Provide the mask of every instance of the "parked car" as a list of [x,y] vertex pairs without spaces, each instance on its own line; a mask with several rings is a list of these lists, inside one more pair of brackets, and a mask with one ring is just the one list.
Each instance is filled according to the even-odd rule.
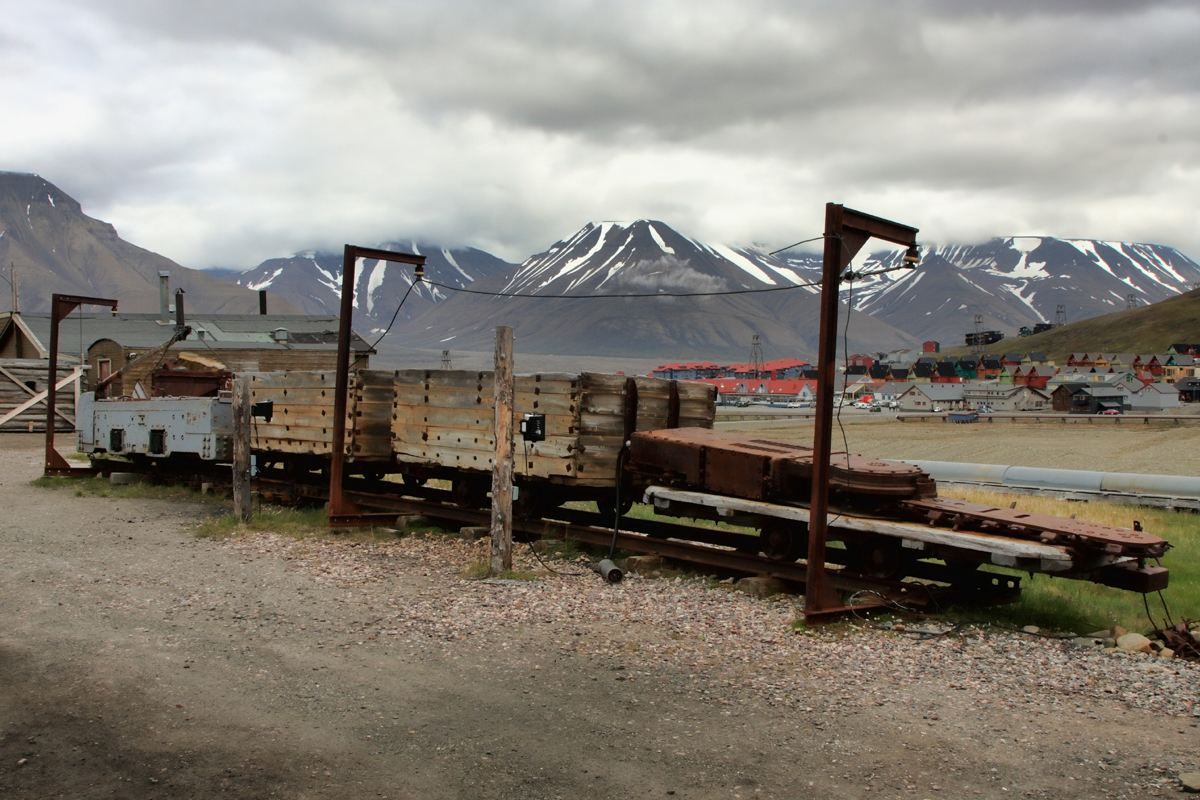
[[1119,415],[1123,412],[1120,409],[1110,408],[1099,412],[1100,415]]
[[932,409],[933,414],[934,413],[939,413],[943,411],[943,410],[940,406],[934,405]]
[[869,411],[872,412],[882,412],[882,407],[878,404],[870,406]]

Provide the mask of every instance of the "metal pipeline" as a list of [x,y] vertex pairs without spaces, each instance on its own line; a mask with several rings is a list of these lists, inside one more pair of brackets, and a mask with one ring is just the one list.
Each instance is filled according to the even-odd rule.
[[915,465],[937,480],[1015,487],[1038,488],[1060,491],[1073,491],[1104,494],[1150,495],[1200,499],[1200,477],[1087,471],[923,460],[903,460],[902,463]]

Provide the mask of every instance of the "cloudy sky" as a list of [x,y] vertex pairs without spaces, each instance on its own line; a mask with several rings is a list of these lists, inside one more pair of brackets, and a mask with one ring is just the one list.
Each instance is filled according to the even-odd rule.
[[356,2],[345,0],[186,0],[0,0],[0,169],[37,172],[80,201],[88,214],[114,223],[124,238],[191,267],[247,267],[298,250],[407,237],[478,247],[518,261],[593,220],[657,218],[700,240],[780,246],[819,233],[827,200],[920,227],[925,242],[975,241],[995,235],[1036,234],[1165,243],[1200,260],[1200,3],[1085,0],[978,2],[681,0]]

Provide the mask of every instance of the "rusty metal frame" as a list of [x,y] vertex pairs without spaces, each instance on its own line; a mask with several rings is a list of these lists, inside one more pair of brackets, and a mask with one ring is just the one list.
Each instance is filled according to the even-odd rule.
[[333,430],[332,434],[328,515],[329,527],[348,527],[377,524],[382,521],[380,515],[364,514],[344,490],[345,443],[347,400],[349,381],[356,262],[358,258],[367,258],[424,267],[427,259],[423,256],[345,244],[335,390]]
[[73,467],[58,453],[55,447],[55,414],[58,355],[58,345],[59,325],[62,319],[82,305],[94,305],[107,306],[115,312],[118,306],[118,300],[59,294],[52,294],[51,327],[46,404],[47,411],[44,472],[45,476],[95,475],[94,469]]
[[916,246],[917,229],[850,209],[839,204],[827,203],[826,210],[818,363],[818,386],[813,447],[813,467],[805,600],[805,622],[810,625],[823,623],[850,611],[840,598],[825,568],[828,502],[833,421],[833,394],[836,360],[839,290],[842,273],[865,243],[872,237],[908,247]]

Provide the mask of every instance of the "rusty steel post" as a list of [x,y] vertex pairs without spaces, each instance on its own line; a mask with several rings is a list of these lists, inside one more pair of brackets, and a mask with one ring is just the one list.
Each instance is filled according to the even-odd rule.
[[806,624],[817,624],[846,610],[828,580],[825,570],[830,463],[832,448],[833,408],[840,280],[842,273],[869,238],[873,237],[915,248],[918,229],[872,216],[828,202],[826,212],[818,360],[818,387],[815,417],[813,465],[804,612]]
[[829,472],[831,450],[833,397],[834,391],[840,275],[843,267],[842,206],[828,202],[826,209],[818,357],[818,382],[815,415],[813,466],[804,610],[806,623],[816,622],[818,614],[838,604],[827,582],[825,573]]
[[330,491],[328,515],[331,519],[359,510],[343,494],[344,451],[352,326],[355,270],[357,257],[355,245],[345,244],[340,309],[338,350],[336,364],[334,407],[330,471]]
[[328,519],[331,526],[371,525],[381,522],[379,515],[361,514],[357,505],[344,492],[346,422],[350,361],[350,347],[353,334],[352,323],[356,262],[359,257],[411,264],[423,269],[426,257],[346,244],[344,250],[343,274],[339,324],[339,333],[335,383],[334,413],[331,450]]
[[47,407],[44,471],[46,476],[92,473],[90,469],[72,468],[55,448],[55,410],[57,386],[58,344],[59,325],[62,319],[81,305],[100,305],[109,307],[115,311],[118,305],[117,300],[66,295],[52,294],[52,304],[50,346],[46,403]]

